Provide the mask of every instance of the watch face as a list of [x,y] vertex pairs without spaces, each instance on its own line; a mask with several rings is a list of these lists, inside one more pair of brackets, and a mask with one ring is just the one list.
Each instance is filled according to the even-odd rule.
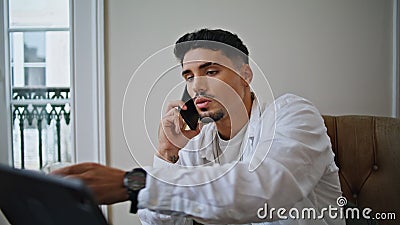
[[127,174],[125,178],[125,186],[133,191],[136,191],[141,189],[145,187],[146,179],[146,174],[144,171],[138,170],[134,170],[128,173]]

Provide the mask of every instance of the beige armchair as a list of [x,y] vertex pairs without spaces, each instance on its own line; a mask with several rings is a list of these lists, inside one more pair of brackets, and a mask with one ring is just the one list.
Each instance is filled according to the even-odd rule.
[[397,220],[378,220],[379,225],[399,224],[400,218],[400,119],[383,117],[365,116],[323,116],[331,141],[335,156],[336,163],[339,168],[339,173],[343,194],[349,202],[353,203],[360,208],[370,207],[375,212],[395,212]]

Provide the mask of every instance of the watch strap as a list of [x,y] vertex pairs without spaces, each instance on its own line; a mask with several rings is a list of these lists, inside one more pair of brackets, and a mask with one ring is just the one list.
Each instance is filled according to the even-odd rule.
[[[137,208],[138,203],[138,199],[137,199],[139,191],[137,191],[131,194],[130,195],[131,206],[130,207],[130,213],[136,214],[138,210],[138,206]],[[131,197],[132,195],[132,199]]]
[[143,185],[144,186],[137,190],[136,190],[132,188],[127,180],[129,180],[128,177],[129,175],[130,177],[132,173],[138,172],[142,173],[145,178],[147,174],[145,170],[141,168],[136,168],[131,171],[126,172],[124,178],[124,185],[127,190],[129,196],[128,198],[131,202],[130,213],[132,213],[136,214],[138,210],[137,206],[138,204],[138,197],[139,191],[145,187],[145,180],[143,184]]

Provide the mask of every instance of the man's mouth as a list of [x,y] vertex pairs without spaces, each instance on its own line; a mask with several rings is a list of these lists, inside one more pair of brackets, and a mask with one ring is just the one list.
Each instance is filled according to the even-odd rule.
[[196,97],[195,102],[195,103],[198,109],[199,108],[201,110],[207,108],[210,102],[211,104],[212,100],[207,98],[201,97]]

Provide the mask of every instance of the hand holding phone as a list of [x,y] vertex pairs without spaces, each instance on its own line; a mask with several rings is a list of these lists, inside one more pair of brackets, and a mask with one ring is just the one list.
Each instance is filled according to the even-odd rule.
[[189,127],[192,130],[196,130],[196,129],[198,125],[198,121],[200,117],[193,100],[190,96],[187,90],[187,89],[186,85],[183,93],[182,100],[183,101],[184,101],[187,108],[188,109],[184,110],[180,109],[180,114],[185,122]]

